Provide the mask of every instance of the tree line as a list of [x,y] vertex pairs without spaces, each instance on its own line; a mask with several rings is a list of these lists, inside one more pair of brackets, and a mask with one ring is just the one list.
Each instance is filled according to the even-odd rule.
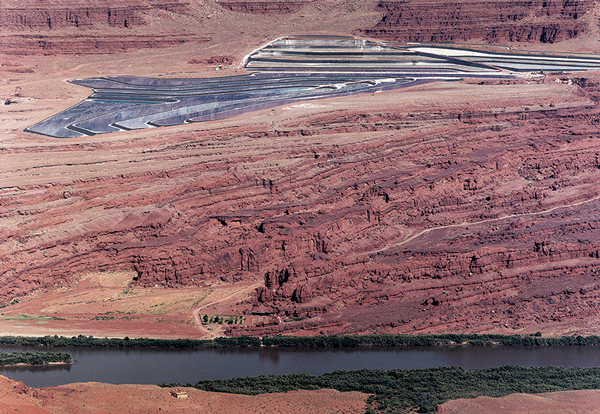
[[6,352],[0,351],[0,366],[11,366],[20,364],[33,365],[45,365],[51,363],[61,363],[70,364],[73,362],[72,358],[68,353],[46,352]]
[[466,345],[481,346],[497,345],[510,346],[559,346],[600,345],[600,336],[590,336],[586,337],[578,336],[542,337],[539,332],[528,336],[517,335],[481,334],[432,334],[410,335],[377,334],[369,335],[337,335],[305,337],[282,336],[264,337],[262,341],[264,346],[279,347],[309,347],[314,348],[376,346],[385,347],[412,346]]
[[244,336],[231,338],[227,337],[220,337],[213,340],[173,339],[131,338],[100,338],[83,335],[68,337],[53,335],[55,336],[32,337],[10,336],[0,336],[0,345],[34,346],[57,347],[102,347],[125,348],[210,348],[247,347],[253,346],[257,347],[261,346],[261,340],[257,337]]
[[600,336],[577,336],[543,337],[539,334],[526,335],[466,334],[443,334],[409,335],[376,334],[372,335],[325,335],[310,337],[299,337],[282,335],[261,337],[246,336],[232,337],[220,337],[212,340],[176,339],[131,338],[100,338],[82,335],[70,337],[58,336],[29,337],[13,336],[0,336],[0,345],[36,346],[57,347],[80,347],[151,348],[228,348],[259,347],[263,346],[272,347],[302,347],[317,348],[366,347],[370,346],[385,347],[430,346],[457,345],[486,346],[494,345],[513,346],[563,346],[600,345]]

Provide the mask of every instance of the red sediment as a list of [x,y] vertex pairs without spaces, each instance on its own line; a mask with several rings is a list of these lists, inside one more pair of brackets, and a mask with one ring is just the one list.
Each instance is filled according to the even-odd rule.
[[367,35],[388,40],[411,41],[454,42],[477,40],[492,43],[522,42],[551,43],[562,41],[581,35],[587,30],[590,13],[594,7],[593,2],[586,0],[567,2],[554,0],[548,1],[525,1],[503,0],[491,1],[441,2],[432,0],[388,1],[381,0],[378,7],[384,13],[380,23],[364,31]]

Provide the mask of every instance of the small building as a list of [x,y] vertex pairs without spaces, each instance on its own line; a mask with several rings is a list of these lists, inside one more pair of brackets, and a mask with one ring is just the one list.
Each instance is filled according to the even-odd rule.
[[188,398],[188,394],[186,392],[176,389],[174,389],[170,391],[170,392],[173,397],[180,399],[186,399]]

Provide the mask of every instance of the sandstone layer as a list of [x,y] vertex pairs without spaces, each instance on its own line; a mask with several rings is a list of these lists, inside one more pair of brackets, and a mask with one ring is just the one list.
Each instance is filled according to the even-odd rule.
[[278,36],[288,35],[292,32],[313,33],[326,31],[347,34],[376,23],[381,14],[376,8],[376,0],[364,1],[360,0],[242,1],[193,0],[181,1],[122,0],[117,2],[98,0],[84,2],[72,0],[46,2],[5,0],[0,6],[0,52],[8,55],[99,54],[111,54],[142,49],[159,49],[185,44],[195,47],[214,38],[218,39],[210,46],[221,45],[224,55],[231,55],[231,49],[254,42],[263,42]]
[[594,16],[594,2],[587,0],[563,1],[556,0],[516,1],[511,0],[485,1],[443,2],[431,0],[388,1],[382,0],[377,7],[384,12],[381,21],[373,27],[365,30],[367,35],[391,40],[414,41],[449,42],[476,40],[492,43],[522,42],[549,43],[559,42],[581,35],[588,30],[597,30],[597,20]]
[[[215,300],[203,313],[247,316],[248,324],[228,327],[228,334],[423,332],[470,332],[572,334],[599,333],[600,256],[598,180],[600,176],[599,127],[600,73],[531,76],[522,80],[438,82],[388,92],[289,105],[216,122],[61,140],[24,133],[23,129],[87,98],[90,90],[67,83],[64,79],[121,75],[191,77],[245,73],[235,65],[257,47],[289,32],[346,34],[375,27],[385,14],[372,3],[340,0],[308,2],[299,10],[278,17],[233,11],[214,1],[182,3],[175,9],[124,3],[110,6],[130,8],[132,17],[124,23],[77,18],[79,27],[59,12],[51,28],[35,23],[43,13],[10,20],[12,29],[1,32],[5,39],[59,36],[66,46],[46,49],[17,42],[3,50],[0,127],[0,299],[8,311],[47,291],[72,289],[87,274],[132,274],[134,289],[200,289],[216,283],[232,285],[228,301]],[[165,40],[185,39],[180,45],[105,54],[84,46],[73,54],[80,35],[95,39],[98,32],[131,40],[165,34]],[[589,19],[588,4],[574,2],[577,13],[560,9],[527,19]],[[597,49],[597,30],[557,45],[570,51]],[[2,2],[6,10],[26,10],[15,3]],[[257,286],[252,295],[236,286]],[[556,45],[536,44],[543,50],[556,50]]]
[[223,8],[236,12],[255,14],[272,15],[276,15],[288,13],[295,13],[302,9],[307,4],[312,0],[296,1],[258,1],[255,0],[251,1],[219,1]]
[[[134,271],[136,286],[173,288],[215,281],[263,280],[254,298],[222,313],[275,313],[274,325],[236,328],[229,333],[332,332],[515,332],[544,331],[596,333],[599,255],[597,206],[600,201],[596,184],[600,163],[597,151],[596,92],[599,77],[585,78],[551,78],[506,85],[472,83],[432,84],[393,92],[290,106],[224,121],[151,132],[133,132],[71,140],[30,139],[3,147],[2,221],[4,281],[1,292],[5,302],[32,290],[72,284],[80,274],[97,271]],[[299,322],[278,323],[282,319],[302,318]]]
[[386,40],[449,42],[475,41],[489,43],[555,43],[574,38],[596,36],[598,31],[598,17],[595,3],[589,0],[559,1],[519,1],[513,0],[446,2],[431,0],[394,1],[324,0],[284,0],[280,1],[258,0],[155,1],[145,0],[122,0],[118,2],[96,1],[80,2],[72,0],[40,3],[32,0],[21,1],[7,0],[2,3],[0,18],[0,51],[11,55],[112,53],[145,48],[163,48],[185,43],[194,44],[203,43],[216,36],[221,40],[228,38],[236,42],[272,40],[262,37],[268,33],[278,36],[302,33],[320,33],[324,32],[344,34],[356,33]]
[[161,16],[174,20],[187,15],[187,4],[178,2],[166,3],[154,3],[139,1],[117,3],[104,1],[85,3],[77,2],[55,3],[41,3],[33,1],[15,2],[8,1],[2,3],[2,12],[0,19],[3,35],[0,43],[2,52],[13,54],[38,54],[113,53],[126,50],[145,48],[157,48],[177,45],[187,42],[206,42],[208,37],[182,33],[176,29],[163,32],[150,33],[140,29]]

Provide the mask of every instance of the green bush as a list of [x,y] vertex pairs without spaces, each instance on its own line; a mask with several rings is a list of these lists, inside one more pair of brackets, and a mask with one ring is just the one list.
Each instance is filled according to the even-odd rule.
[[19,364],[34,365],[43,365],[51,363],[67,363],[69,364],[73,362],[72,357],[66,353],[44,352],[4,352],[0,351],[0,366],[10,366]]
[[600,345],[600,336],[577,337],[567,336],[550,338],[538,336],[537,334],[524,336],[518,335],[502,335],[450,334],[428,335],[397,335],[385,334],[363,335],[329,335],[310,337],[299,337],[278,335],[264,338],[247,336],[233,337],[223,337],[212,340],[131,338],[96,338],[91,336],[79,335],[68,338],[60,336],[28,337],[6,336],[0,337],[0,345],[38,346],[55,347],[121,347],[140,348],[144,347],[165,348],[212,348],[235,347],[257,347],[261,346],[276,347],[306,347],[315,348],[368,347],[372,346],[387,347],[432,346],[461,344],[465,345],[480,346],[500,345],[507,346],[575,346]]
[[82,335],[70,337],[55,336],[33,337],[22,337],[8,336],[0,337],[0,344],[5,345],[32,346],[61,347],[87,347],[144,348],[148,347],[157,348],[213,348],[236,347],[261,346],[260,338],[256,337],[243,336],[231,338],[226,337],[213,340],[176,339],[172,340],[164,339],[140,338],[96,338],[92,336],[86,336]]
[[[284,392],[301,389],[309,390],[331,388],[342,392],[357,391],[375,395],[367,400],[368,406],[367,412],[397,413],[415,409],[421,413],[436,412],[436,406],[452,399],[482,396],[499,397],[514,393],[534,393],[588,389],[600,389],[600,368],[582,368],[540,367],[530,368],[515,366],[505,366],[479,370],[466,370],[455,367],[448,367],[414,370],[392,370],[388,371],[376,370],[337,371],[319,376],[300,374],[264,376],[218,380],[201,381],[193,386],[201,390],[253,395],[267,393]],[[181,386],[180,384],[159,384],[166,387]]]

